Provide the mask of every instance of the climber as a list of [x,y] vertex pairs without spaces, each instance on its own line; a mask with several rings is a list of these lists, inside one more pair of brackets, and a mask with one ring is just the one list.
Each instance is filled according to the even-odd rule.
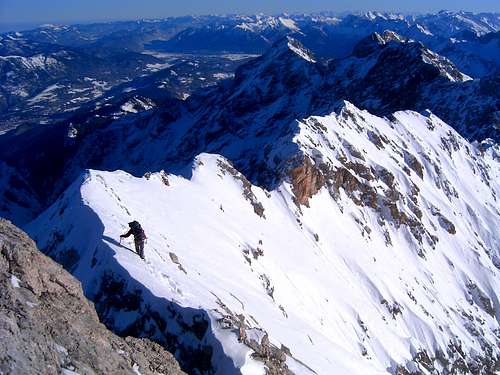
[[141,258],[145,260],[144,253],[144,244],[147,239],[147,237],[139,222],[135,221],[128,223],[130,230],[126,234],[122,234],[119,238],[124,238],[128,237],[132,234],[134,237],[135,247],[136,251]]

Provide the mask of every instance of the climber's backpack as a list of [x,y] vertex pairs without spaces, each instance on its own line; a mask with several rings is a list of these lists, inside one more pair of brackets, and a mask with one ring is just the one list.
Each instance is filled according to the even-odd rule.
[[138,236],[136,238],[138,239],[145,240],[147,237],[139,222],[135,221],[133,221],[129,223],[129,225],[133,232],[134,236]]
[[138,232],[142,230],[141,226],[138,221],[133,221],[129,223],[130,228],[135,232]]

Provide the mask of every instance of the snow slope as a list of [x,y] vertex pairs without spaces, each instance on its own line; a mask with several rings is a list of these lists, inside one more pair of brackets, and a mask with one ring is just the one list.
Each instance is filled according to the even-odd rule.
[[[489,374],[498,364],[500,239],[495,230],[500,224],[498,198],[500,169],[497,160],[470,144],[433,114],[423,115],[408,111],[395,113],[390,119],[376,117],[346,102],[338,113],[304,118],[290,126],[296,132],[277,141],[268,157],[277,165],[280,182],[271,192],[253,185],[221,155],[201,154],[193,161],[192,168],[181,174],[148,173],[140,179],[122,171],[108,172],[91,170],[72,184],[48,210],[28,226],[28,231],[42,249],[69,269],[82,283],[85,293],[93,300],[102,320],[117,332],[150,336],[172,350],[185,368],[205,373],[263,374],[266,368],[288,369],[297,374],[377,374],[415,372],[425,373],[470,372]],[[141,221],[147,234],[146,263],[133,253],[131,241],[117,242],[132,218]],[[255,134],[247,134],[258,151],[262,146]],[[247,334],[239,343],[240,325]],[[190,362],[194,354],[205,361]],[[296,148],[282,147],[290,140]],[[267,332],[271,346],[264,344]]]

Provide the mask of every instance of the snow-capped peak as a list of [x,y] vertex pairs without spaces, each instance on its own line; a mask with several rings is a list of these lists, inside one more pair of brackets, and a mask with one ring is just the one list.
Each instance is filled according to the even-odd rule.
[[399,48],[407,54],[416,54],[421,56],[421,59],[424,63],[432,65],[439,70],[440,75],[453,82],[463,82],[473,79],[462,72],[448,59],[432,51],[421,43],[402,36],[391,30],[386,30],[381,34],[376,32],[361,40],[353,49],[353,55],[359,57],[365,57],[383,50],[385,47]]
[[287,45],[289,49],[299,56],[305,60],[309,62],[315,63],[316,61],[312,53],[307,49],[299,42],[295,39],[290,37],[286,37],[287,41]]
[[412,41],[412,40],[402,36],[393,31],[389,30],[385,30],[382,34],[375,32],[373,35],[373,39],[375,39],[378,43],[382,45],[386,44],[391,41],[394,41],[400,43],[406,43]]
[[356,44],[356,45],[353,49],[353,55],[360,57],[364,57],[378,50],[383,47],[390,42],[394,42],[403,44],[409,42],[410,40],[400,35],[393,31],[389,30],[385,30],[382,34],[375,32],[366,37]]
[[[315,64],[316,60],[312,52],[307,49],[303,44],[296,39],[290,36],[285,36],[275,42],[272,46],[263,56],[266,60],[270,60],[283,59],[285,55],[297,56],[306,61]],[[291,51],[294,54],[290,54]]]
[[438,68],[442,76],[446,77],[446,78],[452,82],[463,82],[472,80],[471,77],[459,71],[450,60],[426,48],[422,48],[422,60],[426,63],[434,66]]
[[288,30],[294,33],[298,33],[302,34],[300,29],[295,20],[285,15],[277,17],[271,16],[265,16],[243,17],[239,18],[242,22],[238,23],[235,27],[249,32],[256,33],[262,32],[267,30],[271,30],[280,29]]
[[[77,124],[67,127],[67,164],[45,179],[57,181],[61,196],[28,227],[40,247],[76,275],[96,305],[102,321],[119,334],[150,337],[175,353],[188,373],[235,374],[293,373],[302,374],[446,373],[478,368],[491,373],[498,364],[500,238],[495,234],[500,222],[498,205],[500,173],[498,147],[489,141],[471,144],[427,108],[454,122],[449,125],[488,124],[487,112],[495,114],[496,100],[478,93],[495,90],[494,81],[468,81],[452,63],[418,43],[390,31],[373,34],[359,44],[352,55],[323,64],[294,38],[284,37],[262,55],[239,66],[234,78],[181,101],[173,100],[153,111],[146,111],[157,104],[140,95],[128,94],[113,105],[114,111],[129,113],[112,122],[97,120],[97,126]],[[297,16],[234,17],[230,22],[203,25],[200,29],[268,41],[276,39],[248,34],[253,30],[278,30],[285,35],[309,29]],[[0,165],[0,187],[15,187],[1,192],[21,214],[37,195],[21,194],[30,187],[10,165]],[[146,262],[136,256],[133,242],[120,238],[131,220],[139,220],[147,233]],[[376,24],[392,24],[390,15],[370,14]],[[90,169],[76,179],[83,167]],[[365,18],[353,24],[369,24]]]
[[280,21],[282,25],[286,27],[292,31],[296,32],[300,32],[300,28],[299,28],[294,20],[290,18],[279,17],[279,21]]

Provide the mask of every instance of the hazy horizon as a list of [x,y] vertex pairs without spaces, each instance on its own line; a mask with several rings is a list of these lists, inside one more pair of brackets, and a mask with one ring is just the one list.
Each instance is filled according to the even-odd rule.
[[471,4],[469,0],[455,1],[442,1],[437,4],[430,0],[410,1],[403,4],[394,0],[359,0],[354,3],[346,0],[339,1],[334,4],[324,0],[312,0],[306,3],[296,0],[286,1],[254,0],[251,4],[247,3],[218,0],[198,0],[186,1],[181,4],[158,0],[145,0],[140,3],[132,0],[108,0],[104,2],[96,0],[49,0],[42,2],[35,0],[0,0],[0,32],[25,30],[34,28],[47,23],[68,24],[110,22],[119,21],[131,21],[143,19],[153,19],[194,15],[255,14],[276,14],[289,13],[293,14],[326,12],[341,13],[375,11],[411,14],[434,13],[444,9],[454,11],[471,11],[475,13],[486,12],[500,12],[500,6],[498,2],[489,0],[479,0]]

